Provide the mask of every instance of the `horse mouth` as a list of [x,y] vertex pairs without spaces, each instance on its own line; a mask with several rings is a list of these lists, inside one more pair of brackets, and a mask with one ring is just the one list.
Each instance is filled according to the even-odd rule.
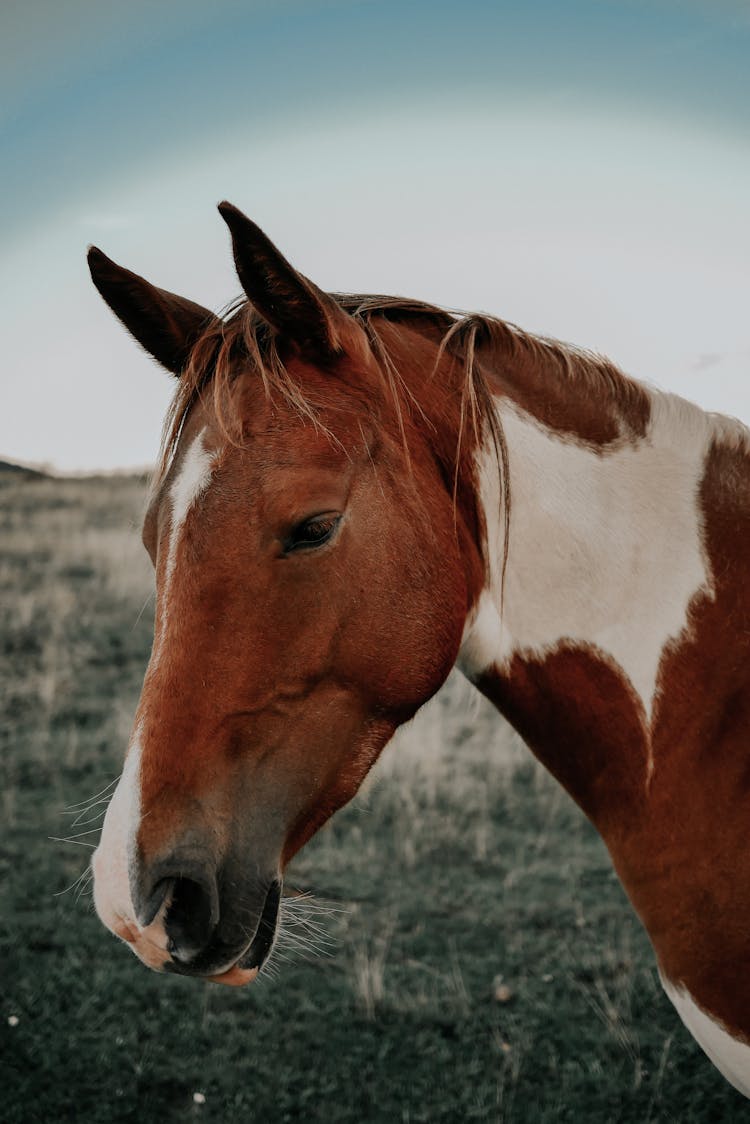
[[239,959],[236,966],[243,970],[253,970],[258,971],[266,961],[272,949],[277,930],[282,884],[280,880],[274,880],[269,887],[261,915],[254,938],[245,953]]
[[253,981],[270,955],[276,934],[282,886],[280,881],[276,880],[269,887],[254,938],[246,950],[232,967],[220,973],[206,977],[211,981],[231,986],[242,986]]
[[274,880],[268,888],[255,934],[251,942],[229,967],[218,971],[211,969],[206,961],[208,957],[202,957],[190,963],[182,964],[173,960],[164,965],[164,970],[182,975],[201,977],[209,981],[235,986],[242,986],[253,981],[270,955],[276,935],[282,887],[281,880]]

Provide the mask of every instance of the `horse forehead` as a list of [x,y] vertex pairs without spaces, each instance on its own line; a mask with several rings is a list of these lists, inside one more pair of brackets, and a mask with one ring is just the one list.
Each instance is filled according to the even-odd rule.
[[282,421],[246,432],[241,442],[235,442],[221,434],[217,426],[206,421],[183,435],[172,465],[152,501],[145,521],[158,520],[173,547],[188,522],[195,530],[200,522],[196,508],[209,506],[213,513],[245,520],[255,511],[262,513],[270,504],[273,509],[318,493],[327,494],[332,481],[349,482],[359,465],[367,462],[370,450],[364,427],[356,426],[356,433],[337,433],[296,420]]
[[164,544],[166,548],[166,564],[163,572],[165,591],[168,592],[173,582],[180,540],[189,515],[199,499],[209,488],[220,451],[212,447],[207,438],[207,430],[205,426],[195,434],[187,445],[165,484],[159,504],[168,506]]
[[207,439],[207,429],[203,428],[192,441],[187,449],[169,490],[170,509],[173,528],[180,526],[185,520],[189,511],[199,497],[209,486],[221,450],[213,446]]

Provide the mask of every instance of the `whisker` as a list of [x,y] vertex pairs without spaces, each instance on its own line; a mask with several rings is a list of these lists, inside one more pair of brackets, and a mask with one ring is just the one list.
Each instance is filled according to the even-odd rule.
[[349,911],[315,899],[309,892],[284,896],[280,904],[278,929],[272,957],[282,963],[290,963],[301,958],[328,958],[332,956],[338,942],[326,927],[325,920]]
[[340,905],[336,905],[323,899],[316,898],[309,890],[300,893],[288,895],[282,898],[284,911],[297,910],[324,915],[347,914],[351,912],[350,908]]
[[293,928],[296,927],[315,933],[326,934],[328,930],[316,920],[311,917],[300,917],[290,916],[285,918],[286,923]]
[[112,798],[112,793],[98,799],[92,800],[86,807],[71,810],[63,809],[60,814],[66,816],[72,816],[77,819],[86,815],[94,809],[100,806],[104,806],[104,811],[109,804]]
[[80,808],[85,805],[93,806],[91,803],[101,797],[117,784],[121,776],[119,775],[98,792],[92,796],[77,803],[66,806],[66,810],[69,811]]
[[284,931],[290,934],[290,936],[296,936],[300,939],[329,941],[332,939],[330,931],[328,927],[320,925],[312,921],[303,921],[296,919],[283,918]]
[[259,980],[266,978],[274,981],[278,979],[279,975],[278,967],[273,963],[271,959],[267,959],[261,967],[259,974]]
[[84,872],[84,877],[80,880],[76,898],[80,898],[81,894],[87,891],[93,881],[93,871],[90,866],[87,871]]
[[62,896],[81,884],[82,884],[87,874],[92,874],[90,867],[87,866],[75,880],[71,884],[61,891],[54,892],[53,896]]
[[155,597],[155,591],[151,591],[142,606],[137,615],[134,623],[131,629],[131,633],[134,631],[140,621],[142,616],[149,604]]
[[336,942],[325,940],[318,940],[309,937],[291,933],[285,929],[280,935],[283,945],[288,948],[303,951],[308,949],[316,951],[329,951],[336,946]]
[[100,827],[93,827],[65,838],[72,840],[80,838],[89,835],[97,833],[100,831]]
[[101,819],[106,813],[106,807],[91,817],[86,819],[82,819],[80,817],[86,813],[83,813],[70,823],[72,827],[82,826],[89,823],[93,823]]

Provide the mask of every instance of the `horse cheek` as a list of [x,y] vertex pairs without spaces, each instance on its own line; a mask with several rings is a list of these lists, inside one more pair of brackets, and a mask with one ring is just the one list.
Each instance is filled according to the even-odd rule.
[[447,555],[426,563],[406,560],[398,581],[391,580],[387,570],[374,575],[371,582],[360,580],[354,600],[359,602],[356,627],[349,630],[345,653],[340,653],[347,667],[356,670],[356,679],[379,712],[392,715],[398,723],[408,720],[443,684],[456,660],[466,616],[466,595],[457,556]]

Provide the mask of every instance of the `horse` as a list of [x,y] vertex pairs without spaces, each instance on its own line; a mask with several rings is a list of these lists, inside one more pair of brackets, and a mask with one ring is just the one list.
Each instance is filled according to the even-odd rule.
[[130,333],[177,381],[142,533],[157,575],[154,641],[122,773],[93,860],[98,917],[151,968],[238,986],[252,981],[272,953],[284,872],[291,858],[355,792],[392,735],[437,691],[455,665],[497,707],[596,827],[655,951],[662,984],[685,1025],[727,1080],[750,1097],[750,878],[744,864],[750,810],[750,550],[750,430],[632,379],[601,356],[520,329],[492,315],[454,313],[417,299],[325,293],[290,264],[257,225],[229,203],[222,204],[244,297],[221,316],[145,281],[91,246],[88,258],[94,285]]

